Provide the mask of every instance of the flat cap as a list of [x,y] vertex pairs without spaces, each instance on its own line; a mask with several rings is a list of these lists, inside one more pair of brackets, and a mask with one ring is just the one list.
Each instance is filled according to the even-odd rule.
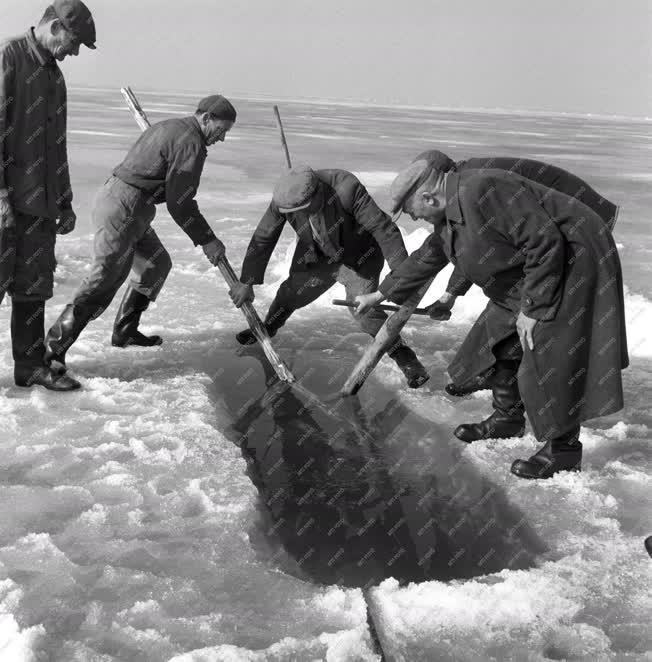
[[456,169],[456,164],[452,159],[442,152],[436,149],[432,149],[422,152],[413,159],[413,163],[419,160],[424,160],[428,162],[433,169],[443,172],[445,172]]
[[287,213],[301,210],[309,207],[313,196],[317,189],[319,181],[314,171],[308,165],[300,165],[292,168],[282,175],[275,188],[273,194],[273,200],[281,213]]
[[392,201],[391,206],[392,214],[398,214],[402,209],[403,205],[409,196],[421,185],[425,182],[433,170],[428,161],[422,159],[415,161],[399,173],[390,186],[390,192]]
[[218,119],[235,122],[237,113],[231,102],[222,95],[216,94],[204,98],[198,103],[197,110],[198,113],[209,113]]
[[66,30],[77,36],[84,45],[91,49],[95,49],[96,33],[95,25],[90,11],[86,5],[80,0],[53,0],[52,5],[54,11]]

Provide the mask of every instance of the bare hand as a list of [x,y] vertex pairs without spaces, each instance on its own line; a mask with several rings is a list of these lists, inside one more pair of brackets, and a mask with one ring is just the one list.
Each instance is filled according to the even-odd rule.
[[219,262],[225,255],[225,245],[218,239],[216,238],[203,245],[202,248],[209,261],[213,266],[217,266]]
[[450,319],[451,315],[451,311],[455,303],[456,297],[447,293],[445,293],[439,300],[430,305],[427,309],[431,319],[439,321],[445,321]]
[[354,315],[358,316],[363,315],[377,304],[384,300],[384,295],[380,292],[376,291],[375,293],[359,295],[355,297],[355,303],[357,304]]
[[526,343],[530,350],[534,350],[533,330],[538,320],[528,317],[521,311],[518,316],[516,322],[516,329],[524,351],[526,348]]
[[245,302],[254,300],[254,291],[252,286],[248,284],[237,282],[232,287],[229,292],[230,297],[237,308],[240,308]]
[[62,235],[68,234],[74,230],[76,223],[76,216],[75,212],[71,209],[60,210],[59,219],[57,225],[57,234]]
[[9,201],[8,197],[0,195],[0,222],[2,223],[2,227],[11,227],[15,225],[15,221],[14,212],[12,207]]

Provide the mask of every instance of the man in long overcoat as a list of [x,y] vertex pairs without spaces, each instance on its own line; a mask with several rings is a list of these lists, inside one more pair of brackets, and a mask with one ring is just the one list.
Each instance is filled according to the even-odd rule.
[[[613,238],[602,218],[578,200],[527,179],[500,170],[443,172],[422,159],[401,172],[392,185],[394,208],[433,223],[435,231],[426,242],[384,280],[378,292],[357,297],[360,315],[385,298],[401,303],[424,285],[450,261],[458,265],[466,277],[482,288],[493,304],[510,312],[515,318],[513,332],[493,350],[499,360],[506,360],[502,368],[518,374],[498,397],[499,413],[518,414],[521,398],[536,437],[544,446],[528,460],[515,460],[511,472],[526,478],[546,478],[561,470],[579,470],[581,463],[580,422],[619,411],[623,405],[621,370],[628,366],[621,265]],[[484,325],[486,346],[494,344],[489,325]],[[514,416],[514,427],[524,425]]]
[[[470,170],[499,169],[525,178],[570,196],[585,204],[601,217],[612,231],[619,211],[618,206],[608,200],[579,177],[557,166],[536,160],[518,157],[477,157],[455,162],[439,150],[431,149],[421,153],[412,161],[425,160],[444,171],[464,172]],[[489,301],[485,309],[467,335],[457,355],[458,359],[448,369],[453,380],[444,388],[451,396],[463,396],[479,390],[490,389],[500,375],[493,348],[513,333],[514,318],[511,313]],[[472,284],[457,265],[454,269],[447,284],[445,291],[437,301],[429,307],[430,316],[437,320],[447,320],[458,297],[466,295]],[[501,425],[492,420],[493,425],[476,426],[475,433],[478,438],[496,437],[502,435]],[[486,337],[494,337],[496,342],[485,344]],[[488,325],[490,329],[489,335],[484,327]]]
[[[243,263],[240,281],[230,292],[236,306],[253,297],[253,285],[263,283],[266,268],[286,222],[297,232],[298,239],[288,278],[281,285],[268,311],[265,322],[270,335],[274,336],[295,311],[313,302],[338,282],[345,285],[347,299],[352,301],[356,295],[376,290],[385,259],[395,269],[408,256],[399,228],[386,213],[379,208],[360,181],[350,172],[338,169],[313,170],[307,166],[297,166],[283,175],[276,185],[271,202],[253,234]],[[429,379],[429,375],[414,353],[400,338],[388,353],[405,375],[410,388],[418,388]],[[357,318],[363,331],[374,336],[387,318],[383,311],[373,310]],[[253,334],[247,329],[237,335],[238,341],[245,345],[256,341]]]
[[7,291],[12,299],[11,331],[15,384],[22,387],[37,385],[56,391],[72,391],[81,385],[75,380],[51,370],[44,362],[44,320],[45,302],[53,296],[56,236],[74,230],[76,216],[73,210],[66,141],[67,111],[67,92],[63,74],[57,63],[69,56],[77,56],[82,45],[95,50],[96,30],[90,10],[79,0],[55,0],[44,12],[38,25],[19,36],[0,43],[0,302]]

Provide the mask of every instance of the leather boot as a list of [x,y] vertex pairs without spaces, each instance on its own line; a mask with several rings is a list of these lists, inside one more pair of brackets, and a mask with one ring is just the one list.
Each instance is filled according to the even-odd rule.
[[138,346],[149,347],[162,344],[162,339],[159,335],[147,336],[138,331],[138,327],[142,313],[148,308],[150,301],[148,297],[129,286],[125,293],[117,314],[112,335],[112,345],[116,347]]
[[419,388],[429,380],[430,376],[412,349],[403,343],[400,343],[388,352],[388,356],[394,360],[405,376],[409,387],[412,388]]
[[510,471],[519,477],[531,479],[548,478],[560,471],[581,471],[582,445],[579,439],[579,430],[558,438],[547,441],[541,449],[527,460],[516,459],[513,463]]
[[[270,338],[275,336],[280,328],[284,325],[291,315],[293,311],[288,311],[277,304],[273,301],[265,319],[264,325]],[[242,345],[251,345],[256,343],[257,339],[251,329],[248,328],[241,331],[236,334],[236,340]]]
[[79,336],[90,320],[94,317],[95,309],[89,306],[68,304],[64,309],[60,316],[48,332],[45,341],[45,363],[53,369],[55,373],[63,374],[66,370],[66,352]]
[[516,373],[517,367],[516,362],[506,362],[502,365],[499,365],[492,380],[493,403],[494,411],[490,417],[478,423],[469,423],[458,426],[454,432],[455,436],[461,440],[470,443],[474,441],[489,439],[498,439],[524,436],[525,427],[524,406],[521,400]]
[[25,387],[40,385],[50,390],[59,391],[67,391],[76,390],[82,386],[79,382],[65,375],[59,374],[44,363],[44,301],[14,301],[12,303],[11,329],[14,364],[14,378],[16,386]]

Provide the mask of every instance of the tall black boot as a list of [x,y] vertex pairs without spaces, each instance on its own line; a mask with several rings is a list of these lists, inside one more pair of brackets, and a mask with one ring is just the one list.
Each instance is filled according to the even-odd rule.
[[94,318],[97,311],[96,307],[69,304],[64,309],[60,316],[50,329],[45,339],[45,363],[51,367],[57,372],[64,373],[66,369],[66,353],[70,347],[77,339],[90,320]]
[[[264,325],[270,337],[274,337],[278,331],[287,321],[294,311],[281,306],[274,300],[271,305],[265,318]],[[250,345],[255,344],[257,340],[252,330],[248,328],[241,331],[236,334],[236,340],[242,345]]]
[[527,460],[518,459],[513,462],[511,470],[517,476],[530,479],[548,478],[560,471],[581,471],[582,445],[579,439],[579,428],[563,436],[547,441],[541,449]]
[[524,406],[521,400],[516,373],[519,364],[514,361],[500,361],[492,380],[493,403],[494,411],[490,417],[478,423],[469,423],[458,426],[454,432],[455,436],[461,440],[469,443],[480,440],[519,437],[523,437],[525,427]]
[[14,377],[16,385],[22,387],[30,387],[34,385],[40,385],[50,390],[59,391],[69,391],[79,389],[81,384],[77,381],[65,375],[57,373],[45,364],[44,329],[44,301],[19,301],[13,300],[11,323],[12,349],[14,361]]
[[138,331],[138,327],[142,313],[148,308],[150,301],[148,297],[129,286],[125,293],[116,317],[112,337],[112,345],[117,347],[138,346],[149,347],[162,344],[162,339],[159,335],[147,336]]
[[429,374],[412,349],[401,341],[388,351],[388,356],[394,360],[405,376],[409,387],[412,388],[418,388],[425,384],[430,378]]

